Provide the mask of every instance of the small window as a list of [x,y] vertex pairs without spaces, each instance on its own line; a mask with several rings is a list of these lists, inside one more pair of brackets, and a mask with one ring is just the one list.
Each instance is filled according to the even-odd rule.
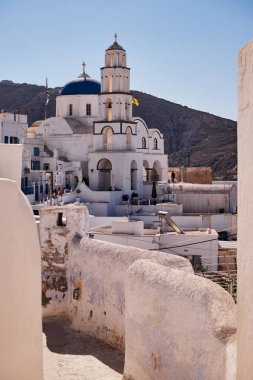
[[34,156],[37,156],[38,158],[39,154],[39,147],[34,147]]
[[38,161],[33,161],[32,160],[31,165],[32,170],[40,170],[40,162]]
[[14,113],[14,120],[16,123],[16,113]]
[[158,145],[157,138],[154,138],[153,147],[154,150],[157,150],[158,149]]
[[69,104],[69,116],[72,116],[73,114],[73,104]]
[[14,142],[14,137],[12,136],[10,136],[10,144],[13,144]]
[[16,137],[12,138],[14,139],[14,144],[18,144],[18,138]]
[[142,137],[142,149],[146,149],[146,138],[144,137]]
[[43,168],[43,170],[47,171],[50,170],[50,166],[49,163],[44,163]]
[[9,136],[5,136],[4,139],[4,143],[7,144],[9,143]]
[[86,115],[89,116],[91,115],[91,104],[86,104]]
[[57,222],[57,226],[66,226],[66,215],[63,215],[66,213],[60,212],[58,214]]

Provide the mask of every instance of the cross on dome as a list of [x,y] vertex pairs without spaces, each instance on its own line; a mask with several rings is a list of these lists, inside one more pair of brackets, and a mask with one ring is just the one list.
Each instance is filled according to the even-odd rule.
[[83,68],[83,74],[85,77],[85,69],[86,65],[84,61],[82,64]]
[[116,32],[114,35],[115,38],[115,42],[117,42],[117,41],[118,36]]

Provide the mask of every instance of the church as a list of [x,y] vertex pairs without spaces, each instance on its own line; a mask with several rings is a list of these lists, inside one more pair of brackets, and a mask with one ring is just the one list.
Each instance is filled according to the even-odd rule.
[[[104,193],[104,199],[113,198],[116,203],[125,195],[131,196],[134,191],[141,198],[153,182],[168,183],[168,159],[164,152],[164,138],[158,129],[149,129],[144,120],[138,117],[133,117],[132,108],[138,105],[138,100],[133,98],[130,91],[130,69],[127,65],[127,56],[126,51],[117,41],[117,37],[115,33],[115,41],[106,49],[104,66],[100,69],[101,75],[101,82],[91,78],[86,72],[84,62],[82,73],[75,79],[67,83],[62,89],[60,94],[56,99],[56,116],[35,122],[27,131],[27,136],[24,142],[23,165],[23,188],[35,182],[35,201],[40,201],[48,191],[48,174],[52,175],[50,184],[52,191],[61,187],[73,191],[79,183],[85,184],[87,194],[93,192],[92,197],[94,202],[101,200],[101,193]],[[106,196],[105,192],[114,192],[119,195]],[[89,201],[84,195],[81,200]]]

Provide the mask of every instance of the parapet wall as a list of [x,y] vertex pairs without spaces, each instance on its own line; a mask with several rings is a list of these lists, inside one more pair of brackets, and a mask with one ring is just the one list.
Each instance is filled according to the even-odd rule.
[[[80,241],[74,241],[70,248],[71,254],[69,258],[67,269],[67,279],[70,298],[69,309],[69,316],[72,321],[72,328],[82,331],[118,348],[124,351],[125,343],[125,283],[127,270],[137,259],[148,259],[167,267],[177,268],[181,270],[185,273],[193,273],[192,268],[188,260],[178,257],[155,251],[152,252],[140,249],[102,242],[87,238]],[[78,299],[74,299],[74,293],[75,289],[79,289],[79,295]]]
[[[235,380],[235,305],[230,295],[219,286],[194,274],[189,261],[181,257],[157,251],[150,251],[98,241],[90,238],[84,238],[88,220],[87,209],[82,206],[66,206],[68,211],[66,226],[56,226],[57,214],[62,208],[54,207],[50,216],[50,208],[41,214],[43,256],[46,263],[44,267],[44,278],[48,287],[43,295],[49,300],[44,307],[45,315],[64,315],[69,317],[73,328],[101,340],[126,352],[124,380],[161,380],[169,378],[176,380],[201,379],[210,380]],[[63,296],[57,286],[57,270],[63,270],[65,284]]]
[[225,290],[208,280],[173,268],[168,268],[146,260],[138,260],[128,270],[125,289],[126,297],[126,319],[125,323],[126,339],[126,345],[124,379],[129,380],[171,379],[176,380],[200,379],[211,380],[235,380],[235,352],[236,342],[235,338],[236,324],[235,304],[230,296]]

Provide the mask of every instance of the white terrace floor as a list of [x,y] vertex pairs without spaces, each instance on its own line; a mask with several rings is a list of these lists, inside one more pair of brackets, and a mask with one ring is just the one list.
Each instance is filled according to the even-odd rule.
[[122,378],[124,363],[124,354],[116,349],[82,333],[70,329],[70,324],[66,319],[58,318],[47,318],[43,323],[43,330],[46,336],[44,344],[44,380],[121,380]]

